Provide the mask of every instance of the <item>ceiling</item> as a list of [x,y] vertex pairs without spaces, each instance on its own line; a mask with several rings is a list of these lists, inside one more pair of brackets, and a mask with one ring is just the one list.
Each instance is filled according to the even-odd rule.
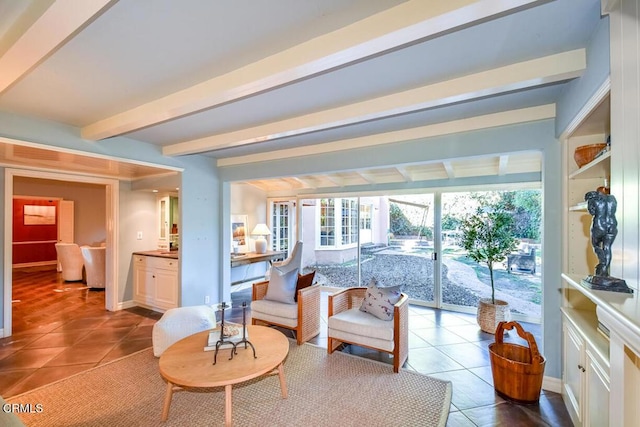
[[[417,0],[236,0],[232,2],[156,0],[149,2],[126,0],[85,0],[81,2],[46,0],[1,0],[0,5],[0,111],[45,119],[75,126],[86,140],[106,140],[117,135],[156,145],[167,156],[200,154],[216,158],[220,167],[346,149],[375,139],[378,143],[391,144],[405,140],[555,117],[555,103],[568,82],[582,74],[586,65],[585,48],[600,18],[600,0],[449,0],[445,2]],[[352,171],[330,171],[323,175],[287,177],[249,183],[267,191],[425,180],[540,171],[540,153],[509,153],[500,156]],[[109,159],[88,159],[80,153],[59,153],[28,145],[19,150],[34,149],[31,165],[112,176],[134,180],[167,172],[155,167]],[[24,165],[11,140],[0,151],[0,163]]]

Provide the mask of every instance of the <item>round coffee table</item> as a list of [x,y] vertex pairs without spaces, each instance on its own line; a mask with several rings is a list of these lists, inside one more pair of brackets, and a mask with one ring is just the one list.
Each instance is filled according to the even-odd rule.
[[167,386],[161,420],[166,421],[168,417],[173,391],[186,387],[206,388],[225,386],[225,425],[232,426],[232,385],[239,383],[273,372],[279,375],[282,398],[287,398],[287,390],[283,367],[283,362],[289,351],[289,341],[279,330],[263,326],[247,325],[248,339],[255,347],[257,359],[253,357],[253,352],[249,346],[245,349],[244,344],[240,344],[233,359],[229,360],[231,349],[219,350],[215,365],[213,365],[214,351],[204,351],[210,331],[200,332],[185,338],[171,345],[161,356],[159,362],[160,373],[167,381]]

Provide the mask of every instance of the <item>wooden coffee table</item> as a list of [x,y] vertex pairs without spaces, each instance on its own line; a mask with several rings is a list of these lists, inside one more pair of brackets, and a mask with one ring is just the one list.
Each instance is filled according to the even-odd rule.
[[203,350],[207,343],[209,330],[192,335],[173,344],[161,355],[159,362],[160,373],[167,381],[167,386],[161,420],[166,421],[168,417],[173,391],[186,387],[206,388],[225,386],[225,425],[232,426],[232,385],[246,381],[273,372],[279,375],[282,398],[287,398],[287,390],[283,367],[283,362],[289,351],[289,341],[279,330],[263,326],[248,325],[248,339],[255,347],[257,359],[253,357],[253,352],[249,346],[245,349],[243,344],[238,346],[237,354],[229,361],[231,349],[220,350],[213,366],[214,352]]

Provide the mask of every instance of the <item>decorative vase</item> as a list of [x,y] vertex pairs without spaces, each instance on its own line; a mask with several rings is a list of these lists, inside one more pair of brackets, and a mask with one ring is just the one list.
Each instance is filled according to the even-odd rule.
[[491,298],[483,298],[478,302],[477,321],[482,331],[492,334],[495,334],[498,324],[503,321],[508,322],[511,318],[509,304],[505,301],[496,299],[494,305],[491,301]]

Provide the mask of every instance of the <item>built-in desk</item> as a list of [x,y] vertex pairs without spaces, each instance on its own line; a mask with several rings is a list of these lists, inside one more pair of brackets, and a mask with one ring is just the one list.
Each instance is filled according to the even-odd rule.
[[[286,251],[267,251],[265,254],[259,254],[254,252],[250,252],[242,254],[231,254],[231,265],[232,269],[231,276],[231,284],[234,285],[241,283],[259,279],[264,280],[266,271],[274,261],[284,260],[287,256]],[[266,268],[257,263],[267,263]]]
[[231,254],[231,267],[235,267],[259,262],[263,262],[267,261],[270,263],[274,261],[283,260],[286,258],[286,251],[268,251],[263,254],[259,254],[254,252],[250,252],[242,254]]

